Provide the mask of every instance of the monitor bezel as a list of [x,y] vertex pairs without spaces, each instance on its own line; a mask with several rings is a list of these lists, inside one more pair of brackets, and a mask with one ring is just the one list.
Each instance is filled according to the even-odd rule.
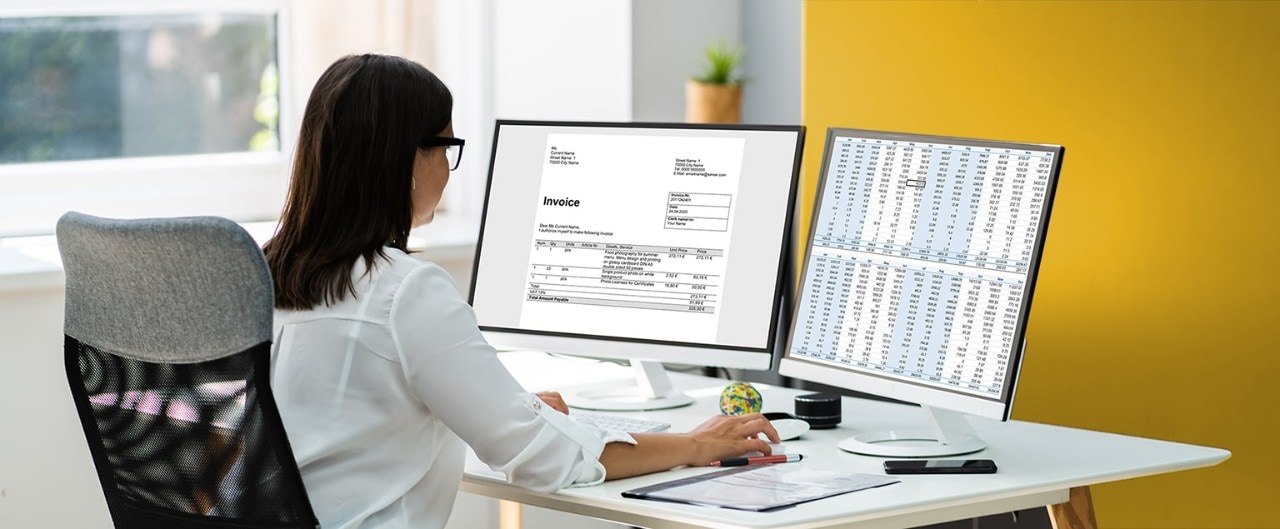
[[806,129],[803,125],[704,124],[685,123],[530,120],[498,119],[495,125],[468,295],[468,303],[474,306],[488,215],[489,202],[501,132],[507,126],[624,129],[715,130],[726,131],[783,132],[796,134],[786,208],[783,212],[782,238],[777,259],[777,267],[767,343],[759,347],[710,344],[559,332],[484,325],[478,326],[490,344],[498,347],[529,348],[582,356],[627,359],[631,358],[688,364],[689,355],[698,355],[696,365],[763,370],[773,369],[782,353],[791,314],[787,285],[793,283],[794,271],[790,263],[792,246],[795,240],[795,206],[800,184],[800,172]]
[[813,242],[817,229],[817,214],[821,208],[831,160],[831,148],[837,136],[849,136],[900,141],[945,143],[949,144],[1046,152],[1054,154],[1054,160],[1046,186],[1044,204],[1028,269],[1025,293],[1019,310],[1006,378],[1000,398],[987,398],[960,391],[941,388],[934,385],[835,366],[828,363],[792,356],[792,346],[801,310],[801,292],[797,292],[787,342],[779,361],[779,374],[899,400],[1000,420],[1009,420],[1022,365],[1026,329],[1042,256],[1065,148],[1060,145],[1004,141],[848,128],[828,128],[813,206],[813,221],[804,242],[805,258],[797,273],[800,277],[799,288],[803,288],[809,268]]

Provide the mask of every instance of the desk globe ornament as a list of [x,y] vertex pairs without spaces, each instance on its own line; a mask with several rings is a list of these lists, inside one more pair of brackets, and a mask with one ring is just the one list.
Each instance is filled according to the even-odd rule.
[[760,412],[762,408],[763,398],[757,389],[748,382],[735,382],[726,386],[722,391],[719,403],[721,412],[726,415],[741,415]]

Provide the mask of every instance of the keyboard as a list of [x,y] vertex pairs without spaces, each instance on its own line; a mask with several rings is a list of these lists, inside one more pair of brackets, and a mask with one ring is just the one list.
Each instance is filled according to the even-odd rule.
[[600,428],[621,431],[629,433],[651,433],[664,431],[670,428],[671,424],[659,421],[649,420],[621,415],[587,412],[573,410],[570,416],[580,421],[592,424]]

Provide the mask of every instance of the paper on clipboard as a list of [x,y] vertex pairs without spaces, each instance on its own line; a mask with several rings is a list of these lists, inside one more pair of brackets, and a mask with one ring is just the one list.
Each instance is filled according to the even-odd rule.
[[897,483],[898,479],[882,476],[828,471],[795,464],[782,463],[740,467],[626,491],[622,493],[624,497],[676,502],[751,511],[764,511],[786,507],[837,495]]

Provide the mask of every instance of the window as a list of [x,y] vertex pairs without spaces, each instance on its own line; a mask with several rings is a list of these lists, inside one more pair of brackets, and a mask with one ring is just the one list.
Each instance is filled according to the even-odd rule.
[[216,14],[184,15],[13,18],[0,20],[0,91],[8,96],[0,103],[4,126],[0,131],[0,164],[111,158],[279,150],[279,104],[273,15]]
[[484,192],[493,122],[490,64],[490,2],[450,0],[374,3],[320,0],[12,0],[0,4],[0,236],[50,234],[59,215],[69,210],[110,217],[217,215],[241,221],[275,220],[283,204],[300,113],[316,78],[334,60],[346,54],[370,52],[398,54],[419,61],[439,75],[455,94],[454,129],[467,140],[467,156],[452,178],[434,222],[421,233],[429,245],[475,241]]
[[99,8],[96,2],[18,2],[19,6],[0,8],[0,236],[28,233],[49,233],[59,214],[72,209],[106,216],[129,217],[215,214],[243,221],[274,218],[282,203],[292,137],[287,124],[288,98],[282,98],[281,32],[287,1],[245,2],[131,2],[115,8]]

